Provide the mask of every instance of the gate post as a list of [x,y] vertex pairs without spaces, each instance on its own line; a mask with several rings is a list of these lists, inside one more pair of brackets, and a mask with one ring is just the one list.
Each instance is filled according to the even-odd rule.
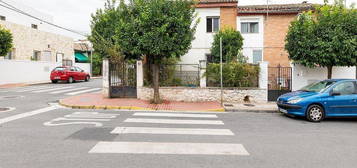
[[103,97],[108,98],[110,98],[110,94],[109,83],[110,82],[109,79],[109,60],[107,59],[103,59],[102,71],[103,73],[103,92],[102,90]]
[[136,81],[137,85],[136,87],[138,88],[143,87],[144,82],[143,69],[143,65],[142,61],[137,61],[136,65],[137,63],[136,69],[137,67],[136,75],[138,76],[136,77],[137,83]]
[[260,68],[259,79],[259,88],[262,89],[267,89],[268,87],[268,62],[260,62],[259,64]]
[[206,88],[207,86],[207,79],[205,73],[206,73],[207,65],[207,61],[205,60],[200,60],[199,65],[200,69],[199,67],[199,71],[200,87],[202,88]]

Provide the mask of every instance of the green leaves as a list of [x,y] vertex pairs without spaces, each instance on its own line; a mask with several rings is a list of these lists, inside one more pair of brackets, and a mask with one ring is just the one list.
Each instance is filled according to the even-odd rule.
[[243,38],[240,33],[240,32],[231,28],[227,28],[229,29],[224,29],[219,31],[214,37],[214,41],[212,45],[211,52],[212,57],[214,63],[220,62],[220,39],[222,36],[223,53],[222,51],[223,58],[223,62],[228,62],[240,60],[240,61],[244,62],[244,56],[241,55],[240,52],[242,48],[243,44]]
[[286,37],[286,43],[285,48],[289,54],[289,58],[295,62],[309,67],[322,66],[320,67],[339,66],[355,66],[357,58],[357,13],[356,9],[346,9],[341,2],[336,2],[333,6],[329,5],[317,6],[315,12],[306,12],[300,15],[296,20],[292,22],[289,28],[289,31]]
[[12,45],[13,41],[13,38],[11,32],[9,30],[5,29],[0,26],[0,56],[4,56],[9,52],[11,51],[13,44]]

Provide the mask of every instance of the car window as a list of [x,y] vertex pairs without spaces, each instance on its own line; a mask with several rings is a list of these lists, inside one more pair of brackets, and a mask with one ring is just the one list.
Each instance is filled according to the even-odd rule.
[[65,71],[67,69],[64,67],[57,67],[52,71]]
[[71,67],[70,70],[72,71],[76,71],[75,67]]
[[355,83],[353,82],[345,82],[338,84],[333,88],[333,92],[338,93],[342,94],[340,95],[345,95],[356,94],[356,92]]
[[77,67],[76,68],[78,72],[81,72],[83,70]]

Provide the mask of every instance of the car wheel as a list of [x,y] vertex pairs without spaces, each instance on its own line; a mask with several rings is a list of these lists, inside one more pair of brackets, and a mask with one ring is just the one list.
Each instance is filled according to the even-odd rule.
[[74,82],[73,77],[69,77],[68,82],[69,83],[73,83]]
[[323,108],[319,105],[312,105],[310,106],[309,107],[307,111],[306,116],[306,117],[309,121],[314,122],[319,122],[323,120],[325,116],[325,113]]
[[57,80],[52,80],[52,83],[57,83],[59,81]]
[[87,83],[90,79],[90,77],[88,76],[86,76],[85,80]]

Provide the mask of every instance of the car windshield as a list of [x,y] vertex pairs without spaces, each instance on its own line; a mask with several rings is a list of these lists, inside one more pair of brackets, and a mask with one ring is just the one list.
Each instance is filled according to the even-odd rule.
[[337,82],[335,81],[319,81],[321,82],[316,82],[308,85],[300,89],[299,91],[314,92],[322,92],[328,88],[335,83]]
[[64,67],[57,67],[52,71],[63,71],[67,69]]

